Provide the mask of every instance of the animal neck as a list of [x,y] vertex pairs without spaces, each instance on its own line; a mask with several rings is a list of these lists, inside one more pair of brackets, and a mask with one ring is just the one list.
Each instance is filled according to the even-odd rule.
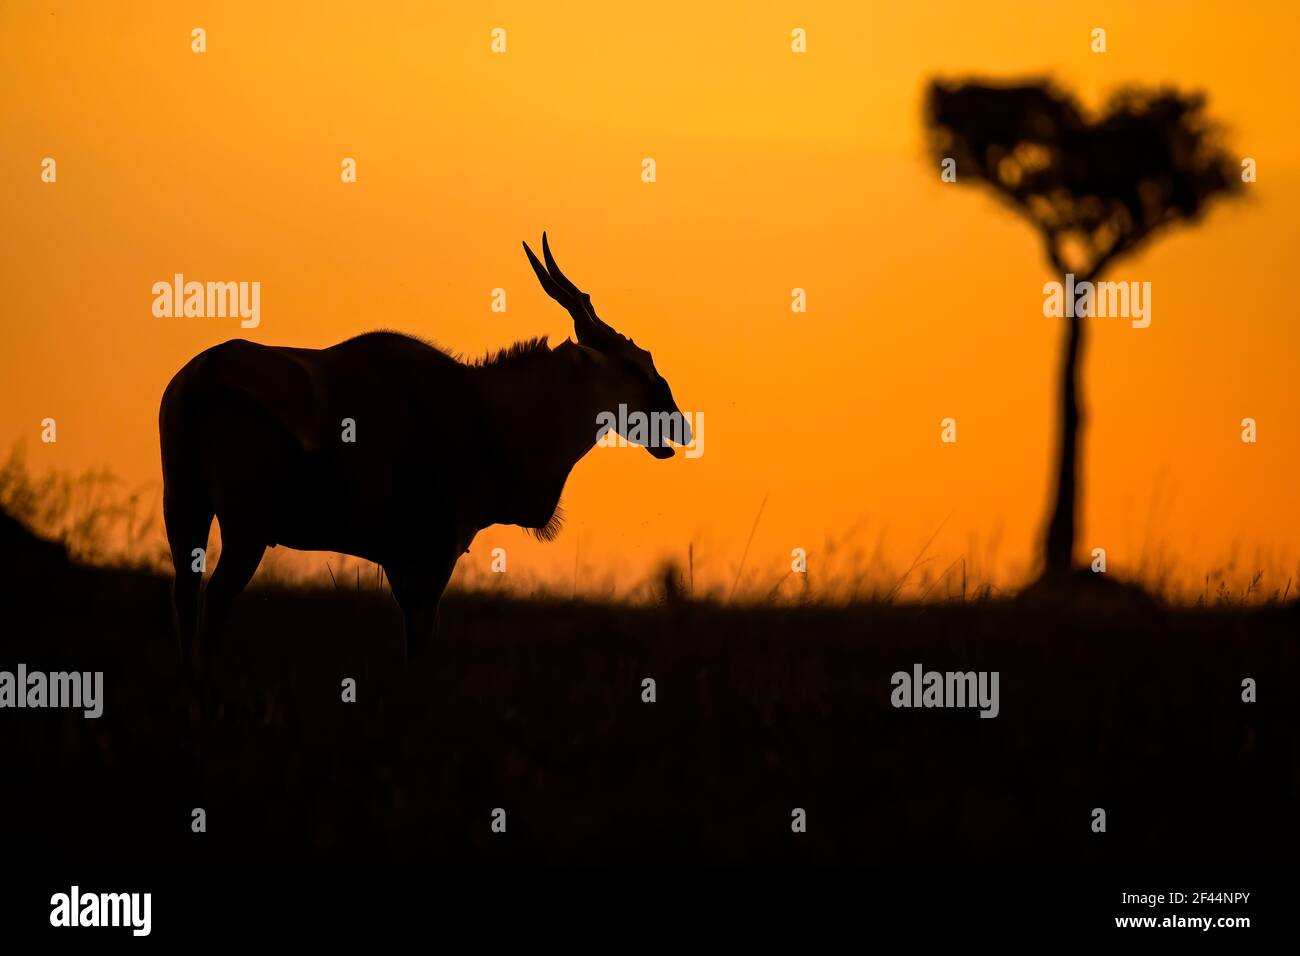
[[492,522],[516,524],[536,531],[539,537],[549,538],[558,532],[558,506],[563,487],[572,468],[597,443],[597,415],[609,407],[608,390],[601,385],[598,365],[579,347],[568,341],[554,349],[522,359],[486,365],[481,369],[488,428],[495,439],[503,470],[492,507]]

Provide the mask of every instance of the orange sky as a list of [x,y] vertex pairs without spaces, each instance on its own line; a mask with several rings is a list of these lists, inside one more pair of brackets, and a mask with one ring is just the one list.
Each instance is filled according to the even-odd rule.
[[[557,343],[572,332],[567,317],[537,286],[518,245],[548,229],[561,266],[591,294],[602,317],[652,350],[682,407],[707,418],[705,455],[659,463],[637,449],[596,449],[576,469],[565,494],[566,532],[547,546],[507,528],[481,534],[460,573],[482,572],[495,545],[509,549],[511,578],[568,586],[629,589],[659,556],[695,546],[697,583],[730,586],[761,502],[767,500],[745,567],[764,589],[787,569],[791,547],[808,548],[813,574],[846,574],[856,548],[873,576],[903,570],[938,528],[926,566],[938,573],[963,555],[987,578],[1012,581],[1032,560],[1048,492],[1060,324],[1042,316],[1043,255],[1033,230],[976,189],[942,184],[924,149],[920,97],[930,76],[1050,74],[1091,104],[1126,80],[1205,89],[1236,153],[1256,158],[1260,176],[1241,202],[1217,206],[1200,228],[1168,234],[1110,276],[1153,283],[1153,325],[1094,324],[1084,374],[1089,411],[1080,553],[1105,545],[1113,572],[1153,575],[1157,554],[1194,580],[1236,555],[1278,587],[1297,569],[1298,362],[1290,264],[1300,239],[1300,158],[1293,94],[1300,8],[1292,2],[1001,3],[402,3],[17,3],[0,4],[0,290],[6,334],[0,357],[0,448],[22,439],[35,469],[108,465],[134,484],[158,480],[156,406],[169,376],[197,351],[231,337],[318,347],[375,327],[403,329],[469,354],[542,333]],[[242,331],[235,319],[155,319],[150,286],[179,272],[196,279],[261,281],[261,327]],[[958,444],[939,443],[941,418],[958,420]],[[58,444],[40,444],[40,420],[57,418]],[[1259,444],[1241,443],[1239,421],[1258,419]],[[341,158],[357,158],[358,183],[340,183]],[[790,312],[792,288],[808,289],[808,314]],[[1090,52],[1089,30],[1107,29],[1109,52]],[[808,53],[790,52],[791,28],[807,29]],[[491,28],[507,29],[507,53],[490,52]],[[491,289],[507,289],[507,313],[489,311]],[[44,156],[57,159],[58,183],[40,182]],[[207,30],[207,53],[191,53],[191,28]],[[657,160],[658,182],[641,182],[642,157]]]

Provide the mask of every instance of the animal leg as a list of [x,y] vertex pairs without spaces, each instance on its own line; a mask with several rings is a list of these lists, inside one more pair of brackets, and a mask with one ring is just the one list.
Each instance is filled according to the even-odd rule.
[[193,676],[192,668],[195,637],[198,627],[199,595],[204,571],[194,569],[196,559],[193,554],[194,548],[206,549],[209,531],[214,514],[210,505],[203,501],[181,501],[175,494],[168,494],[164,501],[164,520],[172,558],[174,577],[172,592],[173,604],[173,620],[182,666],[189,678]]
[[404,662],[422,658],[432,645],[437,629],[439,604],[456,564],[454,558],[445,562],[416,568],[385,568],[393,587],[393,593],[404,614]]
[[209,672],[217,659],[224,630],[228,623],[235,600],[252,578],[264,554],[265,545],[232,534],[227,539],[223,528],[223,546],[218,564],[205,590],[203,599],[201,647],[203,670]]

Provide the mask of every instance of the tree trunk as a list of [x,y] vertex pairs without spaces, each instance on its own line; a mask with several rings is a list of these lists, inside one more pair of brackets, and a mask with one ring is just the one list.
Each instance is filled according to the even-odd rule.
[[[1050,513],[1043,549],[1044,576],[1051,577],[1067,574],[1073,567],[1078,491],[1078,454],[1079,432],[1082,421],[1078,379],[1084,334],[1083,319],[1076,312],[1068,321],[1060,378],[1060,428],[1055,502]],[[1095,281],[1101,269],[1094,269],[1083,281]]]

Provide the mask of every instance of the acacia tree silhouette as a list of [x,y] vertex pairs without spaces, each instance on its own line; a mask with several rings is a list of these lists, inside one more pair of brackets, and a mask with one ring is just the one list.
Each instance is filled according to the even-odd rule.
[[[1126,88],[1115,93],[1100,117],[1090,122],[1072,100],[1042,79],[1011,86],[935,80],[927,92],[926,117],[931,149],[936,158],[956,160],[956,181],[984,185],[1033,224],[1042,235],[1049,264],[1057,275],[1074,272],[1077,282],[1092,281],[1164,227],[1199,220],[1213,197],[1234,193],[1241,186],[1233,159],[1220,149],[1219,128],[1204,117],[1204,96],[1167,89]],[[1085,330],[1076,309],[1066,328],[1060,379],[1060,429],[1056,491],[1042,546],[1043,578],[1062,578],[1072,572],[1078,490],[1078,433],[1083,419],[1077,378]]]

